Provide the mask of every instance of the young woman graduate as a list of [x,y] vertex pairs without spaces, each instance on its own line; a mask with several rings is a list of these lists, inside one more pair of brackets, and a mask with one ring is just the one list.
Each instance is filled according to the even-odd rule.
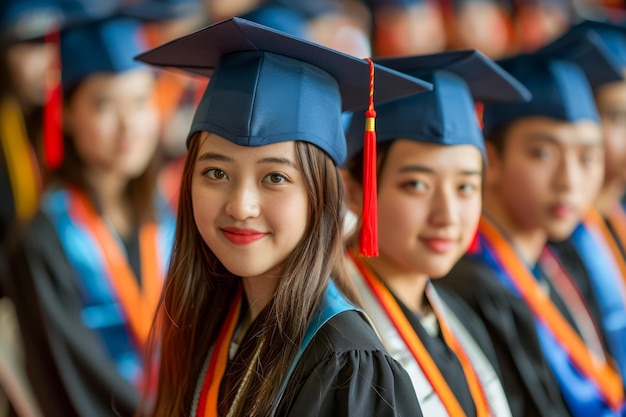
[[[138,58],[148,63],[210,75],[210,82],[201,100],[188,137],[188,153],[182,179],[174,249],[153,335],[154,351],[159,360],[158,386],[151,415],[234,416],[397,416],[422,415],[407,373],[386,353],[366,319],[349,302],[355,297],[342,268],[343,189],[337,166],[344,161],[346,150],[341,111],[366,108],[375,65],[242,19],[231,18],[147,52]],[[387,100],[423,91],[427,83],[378,67],[375,74],[375,98]]]
[[[567,36],[531,55],[521,55],[501,62],[502,66],[527,86],[533,95],[532,102],[520,104],[485,105],[484,128],[489,163],[484,196],[484,209],[474,250],[456,266],[440,284],[456,289],[482,317],[494,339],[500,339],[524,380],[523,388],[533,400],[537,415],[563,415],[557,407],[560,403],[552,377],[556,380],[562,398],[573,416],[619,416],[624,412],[624,394],[620,378],[597,330],[597,320],[581,301],[575,309],[555,283],[565,274],[548,273],[547,263],[542,254],[549,236],[564,238],[571,233],[585,210],[591,203],[602,181],[603,161],[602,137],[588,77],[593,84],[619,79],[620,75],[589,33],[577,37]],[[552,373],[546,373],[542,364],[546,360]],[[586,67],[587,77],[577,62]]]
[[151,70],[132,58],[143,49],[141,22],[130,18],[110,18],[68,27],[60,32],[60,56],[64,127],[64,156],[59,167],[51,173],[50,183],[41,200],[39,211],[23,233],[10,256],[13,298],[24,338],[27,372],[45,416],[108,416],[118,412],[122,415],[132,415],[139,407],[143,368],[142,350],[154,315],[173,242],[175,219],[156,191],[158,118],[152,99],[154,77]]
[[[367,259],[359,256],[353,248],[349,248],[351,277],[355,283],[367,312],[375,324],[389,353],[408,370],[425,416],[510,416],[511,412],[498,373],[496,356],[488,334],[479,319],[459,297],[446,291],[438,291],[430,283],[430,279],[444,276],[466,251],[475,233],[481,210],[481,188],[484,159],[484,144],[473,99],[495,102],[529,100],[528,90],[475,49],[430,55],[378,60],[383,65],[429,81],[434,85],[434,90],[377,107],[377,151],[379,256]],[[361,212],[363,153],[363,116],[353,115],[348,132],[348,159],[345,176],[349,206],[358,216]]]

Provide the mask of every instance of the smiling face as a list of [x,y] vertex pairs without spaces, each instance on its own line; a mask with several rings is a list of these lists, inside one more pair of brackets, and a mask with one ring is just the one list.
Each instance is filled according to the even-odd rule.
[[233,274],[242,277],[272,276],[297,246],[305,232],[307,227],[309,201],[305,182],[297,156],[295,142],[291,141],[256,147],[239,146],[217,135],[204,133],[195,165],[191,187],[194,219],[203,240],[224,266]]
[[515,122],[507,129],[505,145],[501,153],[491,151],[489,161],[488,184],[492,195],[499,201],[517,227],[527,230],[544,229],[552,240],[561,240],[567,238],[597,195],[603,180],[603,144],[600,130],[596,123],[585,121],[570,123],[539,117],[528,117]]
[[445,146],[401,139],[394,142],[389,149],[379,175],[378,192],[378,217],[379,257],[370,259],[375,269],[387,276],[391,273],[410,274],[424,274],[436,279],[447,273],[467,249],[475,233],[481,210],[482,158],[480,151],[472,145]]

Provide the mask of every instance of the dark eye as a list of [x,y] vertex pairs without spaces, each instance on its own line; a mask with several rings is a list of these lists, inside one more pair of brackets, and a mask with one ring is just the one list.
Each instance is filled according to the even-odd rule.
[[409,181],[403,184],[404,188],[411,191],[417,191],[419,192],[424,191],[427,189],[427,185],[425,181],[421,180],[412,180],[414,181]]
[[205,176],[211,179],[219,180],[226,179],[228,178],[227,174],[222,170],[213,168],[214,169],[209,169],[203,173]]
[[546,160],[552,157],[552,151],[547,148],[543,147],[540,148],[536,148],[532,150],[531,151],[531,156],[536,159],[542,160]]
[[470,194],[473,192],[477,189],[476,185],[471,183],[464,183],[466,184],[461,184],[459,187],[459,191],[463,194]]
[[264,181],[268,182],[272,184],[281,184],[287,181],[287,179],[284,175],[277,173],[271,173],[264,178]]

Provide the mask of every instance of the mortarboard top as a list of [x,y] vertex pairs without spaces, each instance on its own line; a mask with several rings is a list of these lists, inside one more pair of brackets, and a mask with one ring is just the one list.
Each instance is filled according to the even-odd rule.
[[[475,109],[475,100],[494,103],[501,102],[528,101],[531,97],[529,91],[519,82],[490,59],[474,49],[416,56],[375,60],[377,63],[425,80],[432,83],[434,87],[432,91],[404,98],[377,107],[377,143],[403,138],[444,145],[475,145],[484,155],[484,143]],[[358,113],[353,115],[347,134],[349,159],[363,149],[364,116]]]
[[[153,65],[177,68],[212,78],[196,111],[189,136],[198,131],[210,131],[242,146],[257,146],[291,140],[300,140],[312,143],[324,150],[339,166],[345,158],[346,147],[340,112],[364,109],[368,106],[370,69],[368,62],[239,18],[231,18],[158,47],[139,56],[139,60]],[[431,88],[429,83],[376,65],[374,99],[378,103],[421,92]]]
[[134,56],[146,49],[142,29],[142,25],[139,20],[123,17],[117,17],[79,25],[61,31],[60,45],[61,57],[61,76],[63,91],[67,91],[86,77],[95,73],[106,72],[119,73],[139,67],[141,64],[134,60]]
[[568,33],[563,36],[552,43],[532,54],[523,54],[497,62],[506,70],[526,86],[534,97],[529,103],[508,103],[495,105],[485,104],[483,118],[485,136],[519,118],[541,116],[571,122],[586,120],[599,121],[591,86],[621,80],[621,72],[595,32]]
[[570,32],[575,33],[591,31],[597,33],[613,58],[621,68],[626,68],[626,22],[616,23],[605,21],[585,20],[578,23],[571,28]]

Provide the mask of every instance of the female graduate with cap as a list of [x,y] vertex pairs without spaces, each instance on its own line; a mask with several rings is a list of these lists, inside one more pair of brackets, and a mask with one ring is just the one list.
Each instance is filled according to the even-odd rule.
[[[484,214],[480,221],[476,245],[441,283],[462,295],[484,320],[491,332],[511,354],[512,363],[523,377],[524,383],[519,388],[526,392],[536,415],[562,415],[559,405],[561,396],[572,416],[618,416],[624,414],[624,395],[620,375],[606,349],[596,315],[590,311],[576,288],[576,282],[551,251],[545,251],[548,238],[561,239],[568,237],[592,202],[602,181],[603,147],[597,113],[590,86],[616,80],[621,77],[592,35],[565,36],[534,54],[516,56],[500,64],[527,87],[533,95],[532,102],[519,104],[486,105],[484,111],[485,135],[489,160],[484,199]],[[546,360],[552,373],[544,373],[542,364]],[[560,392],[555,393],[555,379]]]
[[[344,161],[346,149],[340,111],[366,108],[374,65],[236,17],[216,24],[143,54],[139,59],[155,65],[182,68],[212,77],[196,112],[188,138],[188,154],[182,179],[174,250],[153,333],[154,351],[159,358],[158,387],[151,415],[234,416],[375,416],[422,415],[411,383],[403,368],[387,355],[368,322],[353,306],[354,293],[341,267],[342,254],[343,192],[337,166]],[[378,67],[375,72],[376,98],[383,101],[419,92],[429,84]]]
[[133,415],[139,404],[143,370],[142,351],[154,314],[171,249],[175,219],[156,191],[155,176],[157,170],[158,116],[152,100],[153,74],[149,68],[132,60],[143,48],[140,21],[127,18],[111,18],[106,20],[90,21],[63,29],[60,34],[60,56],[64,127],[64,157],[51,173],[49,186],[42,197],[38,213],[23,233],[11,256],[12,292],[25,341],[27,372],[45,416],[84,416]]
[[[511,412],[499,375],[495,351],[481,322],[459,298],[448,292],[435,290],[429,278],[438,278],[446,274],[467,249],[475,232],[481,209],[481,186],[484,161],[484,145],[473,99],[497,102],[527,100],[530,96],[524,87],[477,51],[469,50],[422,56],[379,60],[381,64],[434,83],[433,91],[388,103],[377,108],[377,156],[379,244],[379,256],[367,259],[358,255],[354,248],[349,248],[351,277],[356,285],[367,312],[375,324],[389,353],[404,366],[410,375],[424,414],[442,416],[510,416]],[[345,176],[349,206],[357,215],[361,215],[363,187],[360,179],[363,168],[363,116],[353,115],[347,136],[349,156]]]

